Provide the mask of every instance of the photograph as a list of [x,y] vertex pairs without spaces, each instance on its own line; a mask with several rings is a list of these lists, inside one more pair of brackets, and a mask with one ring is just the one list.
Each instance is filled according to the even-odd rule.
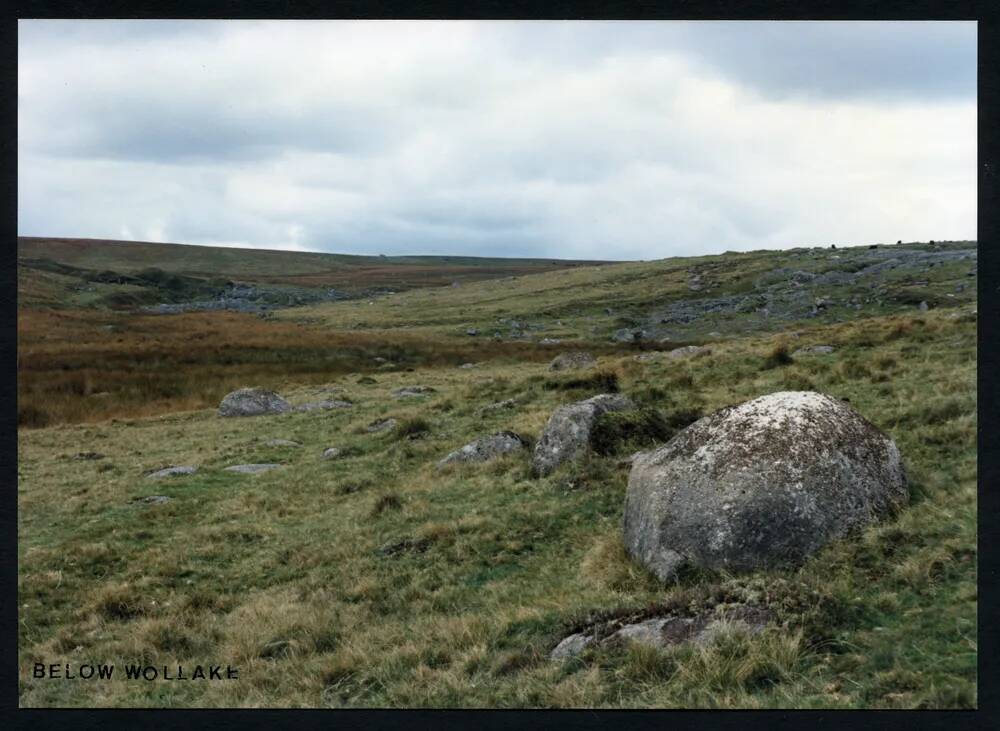
[[621,20],[20,18],[16,26],[16,276],[16,704],[21,709],[978,710],[978,421],[978,20]]

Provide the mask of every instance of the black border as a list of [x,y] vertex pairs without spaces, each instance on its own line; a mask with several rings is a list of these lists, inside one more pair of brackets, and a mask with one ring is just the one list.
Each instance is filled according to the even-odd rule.
[[[0,142],[5,266],[0,267],[1,351],[7,375],[0,386],[0,418],[4,426],[0,471],[5,489],[0,507],[0,567],[7,601],[1,602],[0,687],[3,718],[18,727],[80,729],[150,723],[165,729],[211,726],[217,729],[281,726],[292,723],[304,729],[332,725],[346,729],[378,727],[503,728],[514,726],[564,726],[576,729],[710,726],[723,731],[757,726],[770,729],[797,729],[803,726],[902,729],[1000,728],[998,709],[995,612],[1000,571],[1000,550],[992,536],[999,509],[1000,446],[986,435],[995,434],[1000,410],[1000,383],[993,377],[1000,365],[1000,338],[996,302],[1000,284],[1000,256],[993,250],[997,237],[998,150],[996,109],[1000,90],[1000,4],[995,0],[839,0],[676,0],[672,2],[605,0],[538,2],[534,0],[404,0],[325,2],[314,0],[217,0],[213,2],[148,0],[26,0],[5,6],[0,41],[4,64],[0,82]],[[979,711],[561,711],[321,710],[74,710],[18,709],[16,603],[17,557],[16,490],[17,483],[16,400],[17,70],[17,18],[158,18],[423,18],[502,19],[978,20],[979,306],[986,316],[979,318],[978,384],[979,550]]]

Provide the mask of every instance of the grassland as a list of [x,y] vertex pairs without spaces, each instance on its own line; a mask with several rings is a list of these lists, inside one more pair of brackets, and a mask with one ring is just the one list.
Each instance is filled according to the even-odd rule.
[[[953,290],[966,271],[937,266],[915,283],[904,277],[862,310],[836,306],[806,320],[710,317],[683,329],[675,343],[711,341],[711,356],[684,361],[633,358],[641,350],[673,345],[608,343],[608,334],[664,303],[689,297],[688,269],[709,264],[720,291],[744,291],[788,254],[762,253],[585,268],[454,288],[412,291],[374,300],[285,310],[273,322],[225,312],[146,319],[107,311],[22,312],[23,384],[43,409],[57,374],[90,375],[89,397],[72,386],[46,426],[19,431],[19,659],[21,706],[947,708],[976,706],[976,292]],[[596,393],[597,384],[546,370],[554,352],[584,343],[599,357],[598,372],[615,373],[620,390],[663,414],[707,411],[776,390],[816,389],[845,399],[898,442],[911,479],[911,504],[898,518],[825,548],[802,567],[747,576],[704,572],[663,587],[624,556],[619,527],[628,471],[620,459],[644,444],[622,442],[540,480],[531,476],[527,454],[480,465],[435,469],[440,457],[479,435],[508,428],[535,439],[555,406]],[[764,594],[780,623],[757,637],[734,632],[706,648],[594,650],[563,664],[546,659],[555,642],[592,616],[729,601]],[[47,682],[30,678],[32,662],[229,663],[240,667],[240,681],[208,683]],[[224,420],[208,409],[231,385],[272,385],[296,403],[334,393],[353,402],[351,409]],[[176,390],[143,410],[151,394],[99,396],[107,373],[132,372],[135,384],[167,384],[177,371]],[[199,472],[165,481],[147,480],[145,473],[170,464],[197,464]],[[282,468],[257,476],[227,473],[225,465],[277,461]],[[390,389],[418,382],[437,389],[423,399],[394,400]],[[834,345],[832,355],[774,356],[810,344]],[[400,420],[401,429],[373,435],[364,426],[387,415]],[[922,313],[907,299],[915,287],[942,304]],[[510,319],[543,324],[528,337],[508,337]],[[299,441],[302,448],[268,447],[273,437]],[[173,498],[162,505],[136,501],[153,493]],[[343,449],[339,460],[320,459],[329,445]],[[111,398],[106,411],[73,408]],[[482,410],[506,398],[517,401],[512,409]],[[541,335],[562,340],[556,347],[538,344]]]

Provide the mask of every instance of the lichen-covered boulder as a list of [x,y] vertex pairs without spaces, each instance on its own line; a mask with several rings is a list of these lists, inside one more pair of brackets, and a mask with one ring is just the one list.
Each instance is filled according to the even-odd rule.
[[588,352],[580,351],[571,351],[560,354],[553,359],[549,366],[549,370],[556,371],[590,367],[595,366],[597,362],[594,356]]
[[448,464],[460,462],[484,462],[500,456],[524,449],[526,445],[526,440],[518,434],[508,431],[505,431],[482,437],[450,453],[438,463],[439,467]]
[[284,413],[293,409],[290,403],[274,392],[259,388],[242,388],[228,394],[223,398],[218,412],[221,417],[251,416],[269,414]]
[[825,544],[861,526],[893,513],[909,500],[905,472],[895,443],[843,401],[815,392],[778,392],[718,411],[688,426],[663,446],[637,456],[631,470],[624,511],[624,543],[629,554],[663,580],[669,580],[686,564],[707,568],[746,571],[798,563]]
[[588,399],[559,407],[551,416],[535,448],[533,456],[533,469],[541,477],[550,474],[558,465],[581,455],[588,446],[592,429],[598,417],[606,412],[627,410],[635,407],[632,401],[626,397],[618,394],[602,394]]

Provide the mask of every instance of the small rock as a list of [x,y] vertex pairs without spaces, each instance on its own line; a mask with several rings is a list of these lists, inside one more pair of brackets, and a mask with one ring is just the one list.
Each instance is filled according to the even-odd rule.
[[197,472],[197,468],[193,466],[173,466],[158,470],[146,476],[149,479],[157,479],[175,476],[192,474]]
[[925,301],[921,301],[918,306],[918,309],[923,312],[924,312],[928,311],[929,307],[928,303]]
[[288,402],[276,393],[259,388],[243,388],[230,393],[225,396],[220,405],[218,413],[223,417],[253,416],[257,415],[283,413],[290,411],[292,407]]
[[291,440],[283,439],[270,439],[264,444],[271,447],[286,447],[297,448],[303,446],[299,443]]
[[101,453],[91,451],[89,452],[82,452],[75,454],[72,458],[75,460],[100,460],[105,458],[105,455]]
[[581,633],[576,633],[565,638],[554,648],[550,654],[550,659],[557,660],[570,658],[578,655],[593,642],[593,637],[585,635]]
[[505,454],[521,450],[527,446],[524,438],[513,432],[505,431],[488,436],[480,438],[450,453],[438,463],[438,467],[457,462],[481,462],[490,460]]
[[559,354],[552,360],[549,366],[549,370],[556,371],[589,367],[596,365],[596,359],[592,354],[582,351],[572,351]]
[[466,331],[466,335],[471,336],[476,336],[479,334],[479,330],[475,328],[468,328]]
[[244,474],[258,474],[280,467],[280,464],[270,463],[260,463],[256,464],[246,464],[230,466],[225,468],[225,471]]
[[324,450],[322,454],[322,458],[326,460],[335,459],[341,455],[342,451],[340,448],[335,447],[331,447]]
[[398,422],[392,418],[381,418],[372,422],[366,427],[366,431],[370,433],[374,433],[386,431],[395,428]]
[[556,345],[562,342],[558,339],[546,337],[539,341],[540,344],[545,346]]
[[800,348],[793,352],[793,357],[795,356],[815,354],[830,354],[836,351],[833,346],[825,345],[813,345]]
[[170,501],[171,497],[160,495],[153,495],[133,499],[133,502],[137,502],[145,504],[163,504]]
[[465,363],[458,366],[461,369],[470,369],[478,367],[478,364],[469,362],[470,363]]
[[419,385],[402,387],[392,390],[391,395],[396,398],[421,397],[430,393],[433,393],[437,390],[429,386]]

